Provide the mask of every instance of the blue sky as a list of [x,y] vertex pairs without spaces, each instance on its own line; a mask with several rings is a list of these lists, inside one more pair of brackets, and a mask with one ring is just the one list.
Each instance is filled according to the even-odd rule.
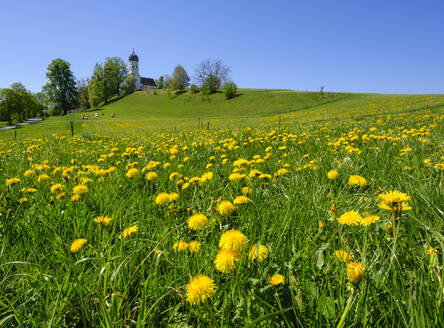
[[33,91],[39,91],[46,82],[46,68],[52,59],[59,57],[68,61],[75,76],[80,78],[90,76],[96,62],[103,62],[106,57],[121,56],[126,62],[133,47],[140,58],[140,72],[142,76],[153,77],[171,73],[176,65],[181,63],[191,76],[197,64],[205,59],[221,59],[232,68],[231,78],[242,88],[281,88],[297,90],[319,90],[321,85],[328,91],[399,93],[444,93],[444,0],[409,1],[386,0],[360,1],[323,0],[313,1],[284,0],[265,1],[261,0],[187,1],[176,0],[166,1],[137,0],[123,1],[83,1],[35,1],[1,1],[0,6],[0,28],[2,32],[0,54],[0,89],[18,81]]

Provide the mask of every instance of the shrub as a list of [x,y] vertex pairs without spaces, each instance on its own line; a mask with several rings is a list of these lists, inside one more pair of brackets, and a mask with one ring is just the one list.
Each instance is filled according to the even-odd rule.
[[217,76],[213,75],[209,75],[205,80],[204,85],[204,87],[209,89],[211,93],[215,93],[216,92],[219,87],[220,89],[221,82],[219,78]]
[[227,81],[224,86],[223,89],[223,94],[225,95],[226,99],[231,99],[235,97],[237,93],[237,86],[234,82],[230,81]]
[[193,83],[190,87],[190,92],[191,94],[195,94],[199,92],[199,88],[194,84]]

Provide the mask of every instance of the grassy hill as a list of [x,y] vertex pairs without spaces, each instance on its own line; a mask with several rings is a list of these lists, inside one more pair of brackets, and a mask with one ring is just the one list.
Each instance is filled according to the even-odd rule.
[[[71,120],[76,134],[106,134],[121,135],[141,134],[164,129],[171,130],[189,128],[197,128],[199,122],[206,128],[209,121],[210,128],[219,128],[276,124],[281,120],[281,124],[296,124],[328,119],[341,119],[366,115],[383,114],[420,109],[428,107],[444,106],[444,95],[395,95],[339,93],[299,92],[286,90],[246,89],[240,89],[238,97],[227,101],[221,93],[208,96],[187,93],[179,94],[169,94],[165,91],[138,91],[129,96],[115,99],[103,108],[90,110],[91,120],[83,121],[81,116],[85,113],[74,113],[64,116],[50,118],[39,124],[18,129],[17,134],[22,137],[28,137],[52,134],[69,134]],[[14,131],[1,131],[0,138],[10,138]],[[91,116],[94,112],[100,115],[96,118]],[[112,118],[113,113],[116,117]]]

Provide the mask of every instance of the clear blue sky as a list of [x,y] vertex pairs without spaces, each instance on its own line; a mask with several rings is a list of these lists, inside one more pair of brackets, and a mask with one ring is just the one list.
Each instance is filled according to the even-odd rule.
[[18,81],[33,91],[39,91],[46,82],[46,68],[50,61],[58,57],[68,61],[76,77],[87,77],[91,75],[96,62],[103,62],[106,57],[121,56],[126,62],[133,47],[139,55],[141,76],[154,77],[171,73],[176,65],[181,63],[191,76],[197,64],[206,58],[221,59],[232,68],[232,79],[242,88],[281,88],[299,90],[317,90],[324,85],[326,91],[374,92],[389,93],[444,93],[444,0],[410,1],[384,0],[362,1],[320,0],[316,1],[282,0],[266,1],[226,0],[222,1],[200,0],[154,1],[150,0],[108,1],[81,0],[71,1],[1,1],[0,8],[1,47],[0,52],[0,89]]

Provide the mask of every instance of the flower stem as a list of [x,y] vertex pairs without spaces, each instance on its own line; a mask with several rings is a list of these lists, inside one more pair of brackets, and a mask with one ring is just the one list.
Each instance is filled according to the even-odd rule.
[[355,291],[355,287],[354,289],[353,287],[351,295],[349,297],[347,302],[346,307],[343,313],[340,321],[337,327],[337,328],[341,328],[344,326],[346,317],[347,317],[349,311],[350,311],[354,296]]

